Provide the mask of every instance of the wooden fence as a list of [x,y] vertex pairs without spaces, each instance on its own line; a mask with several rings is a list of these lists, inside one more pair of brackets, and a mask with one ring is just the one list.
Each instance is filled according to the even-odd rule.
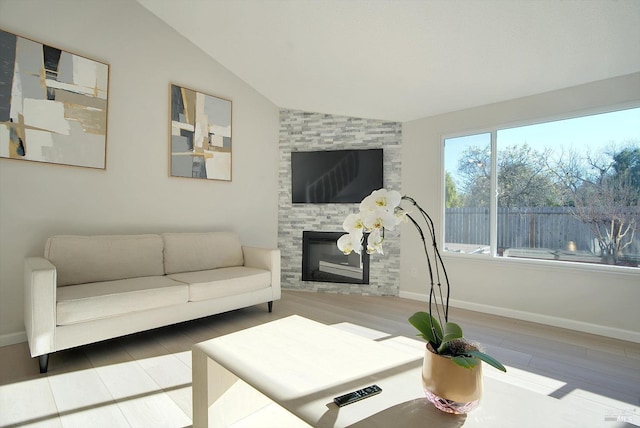
[[[563,207],[537,207],[525,209],[499,208],[497,219],[497,245],[498,249],[517,248],[538,248],[561,249],[566,248],[569,242],[573,241],[579,251],[588,251],[594,254],[599,254],[599,249],[597,241],[589,226],[572,216],[569,208]],[[445,239],[447,243],[489,245],[489,230],[490,220],[488,208],[447,208],[445,214]],[[640,230],[637,230],[634,242],[625,250],[625,254],[640,255]],[[636,216],[640,215],[640,211],[635,209]]]

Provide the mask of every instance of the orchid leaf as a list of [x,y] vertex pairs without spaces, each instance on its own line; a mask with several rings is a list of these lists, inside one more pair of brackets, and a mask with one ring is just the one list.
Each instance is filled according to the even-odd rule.
[[441,354],[445,352],[448,346],[448,343],[454,340],[460,339],[464,336],[461,328],[458,324],[451,322],[447,322],[445,325],[444,334],[442,342],[437,350],[438,353]]
[[464,336],[461,327],[457,324],[452,322],[448,322],[445,324],[444,335],[442,340],[444,344],[445,343],[453,340],[460,339]]
[[460,355],[451,358],[452,362],[464,368],[471,369],[477,365],[480,361],[476,358],[469,356],[464,355]]
[[435,350],[437,349],[441,343],[443,335],[442,330],[436,319],[426,312],[417,312],[409,318],[409,322],[421,333],[420,336],[427,341],[431,343]]
[[469,356],[477,358],[483,361],[501,371],[506,372],[506,368],[498,361],[494,358],[480,351],[475,351],[471,350],[469,351],[465,351],[465,354],[469,355]]

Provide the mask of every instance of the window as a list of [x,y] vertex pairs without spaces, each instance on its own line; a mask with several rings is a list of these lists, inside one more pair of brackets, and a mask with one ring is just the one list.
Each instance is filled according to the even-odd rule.
[[486,133],[447,139],[445,141],[445,205],[446,209],[445,222],[445,251],[452,251],[465,253],[486,254],[490,253],[491,159],[491,133]]
[[639,267],[640,260],[640,107],[607,113],[512,128],[497,129],[484,133],[444,139],[445,181],[445,252],[483,254],[500,257],[554,260]]

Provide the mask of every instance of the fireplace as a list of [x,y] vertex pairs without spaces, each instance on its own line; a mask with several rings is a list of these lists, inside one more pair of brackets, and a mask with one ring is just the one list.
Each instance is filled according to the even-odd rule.
[[361,255],[354,252],[349,255],[343,254],[337,247],[337,240],[345,232],[333,232],[303,231],[302,272],[302,281],[309,281],[344,283],[369,284],[369,255],[365,252]]

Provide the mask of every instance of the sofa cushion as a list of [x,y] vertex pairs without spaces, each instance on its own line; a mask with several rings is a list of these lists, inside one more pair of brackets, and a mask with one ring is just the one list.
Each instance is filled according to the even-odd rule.
[[230,296],[265,288],[271,287],[271,272],[266,270],[246,267],[229,267],[205,271],[192,272],[175,274],[170,275],[170,278],[189,284],[189,301],[198,301]]
[[93,282],[109,281],[134,277],[164,275],[163,258],[163,241],[159,235],[104,235],[102,236],[52,236],[46,241],[44,256],[56,266],[58,286],[63,286]]
[[64,325],[117,316],[123,314],[184,303],[188,301],[189,290],[187,285],[164,276],[143,277],[112,281],[76,285],[57,288],[57,325]]
[[242,266],[244,262],[242,248],[238,235],[232,232],[211,232],[209,233],[165,233],[161,235],[164,241],[164,268],[166,274],[207,270],[225,267]]

